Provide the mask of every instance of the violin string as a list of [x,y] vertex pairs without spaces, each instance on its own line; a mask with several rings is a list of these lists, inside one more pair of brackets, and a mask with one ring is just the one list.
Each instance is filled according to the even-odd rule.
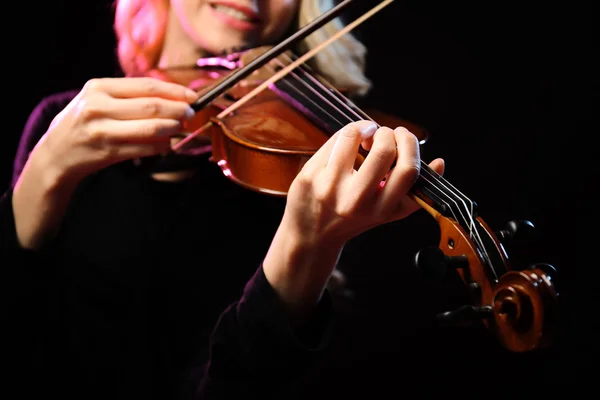
[[[305,64],[301,64],[297,69],[301,71],[299,71],[305,78],[313,83],[315,87],[323,91],[327,95],[331,96],[331,92],[330,89],[325,86],[317,79],[312,75],[310,68]],[[364,111],[357,107],[358,112],[352,107],[348,104],[343,102],[340,98],[336,96],[332,96],[334,100],[341,104],[345,108],[351,112],[359,120],[364,119],[368,119],[376,123],[371,117],[367,115]],[[280,56],[288,58],[291,63],[294,59],[288,54],[284,53]],[[346,114],[345,115],[349,122],[357,121]],[[339,96],[340,96],[349,102],[351,101],[348,99],[343,97],[341,93],[336,91]],[[308,83],[303,80],[301,80],[304,85],[311,87]],[[332,87],[331,90],[336,90]],[[359,115],[359,111],[361,115]],[[380,126],[379,124],[376,125]]]
[[[457,208],[463,222],[468,228],[468,233],[470,238],[477,242],[493,273],[497,275],[479,232],[475,229],[474,212],[474,202],[461,193],[452,185],[429,167],[426,163],[422,162],[422,176],[429,186],[439,190],[448,200],[442,202],[451,210],[455,220],[459,220],[453,209]],[[297,73],[293,71],[281,80],[286,81],[289,76],[308,88],[312,92],[322,99],[328,97],[338,103],[352,114],[360,119],[368,119],[373,120],[368,115],[358,108],[367,118],[361,118],[356,111],[342,100],[345,99],[350,102],[344,95],[338,92],[339,97],[333,95],[330,90],[311,74],[307,71],[308,67],[303,64],[294,69],[299,72]],[[294,85],[288,83],[288,85],[298,92],[308,101],[321,108],[325,112],[325,107],[321,107],[312,97],[303,93]],[[298,73],[311,81],[314,86],[310,85],[303,79],[298,76]],[[345,115],[349,122],[355,120],[347,114]],[[284,53],[282,56],[287,57],[290,61],[294,61],[289,55]],[[455,207],[450,207],[448,201],[454,203]],[[283,64],[280,60],[276,58],[277,62]],[[326,100],[330,106],[332,101]],[[339,108],[335,106],[335,109],[341,112]],[[463,207],[459,206],[458,202],[462,203]],[[452,193],[451,197],[446,192]],[[467,215],[463,214],[463,209]]]
[[[295,85],[290,82],[287,78],[283,78],[279,81],[288,85],[286,85],[305,99],[315,105],[318,106],[319,110],[326,114],[337,123],[340,125],[345,125],[345,123],[337,119],[329,110],[333,109],[346,118],[348,116],[334,104],[325,97],[314,88],[313,88],[308,85],[306,85],[311,92],[315,95],[319,97],[323,102],[327,103],[329,107],[324,107],[320,106],[317,102],[313,100],[312,96],[308,95],[303,92]],[[292,71],[287,75],[293,77],[299,82],[303,83],[301,79],[298,77],[294,71]],[[273,60],[283,65],[283,63],[277,58]],[[274,67],[267,65],[268,68],[275,71]]]

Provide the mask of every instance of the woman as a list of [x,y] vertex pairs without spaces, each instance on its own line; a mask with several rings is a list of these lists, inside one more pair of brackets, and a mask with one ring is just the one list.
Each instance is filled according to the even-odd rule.
[[[85,398],[157,398],[270,395],[286,389],[326,349],[331,315],[331,300],[325,287],[347,241],[375,226],[407,216],[419,208],[405,195],[419,174],[419,147],[415,136],[403,128],[379,128],[366,120],[349,125],[336,134],[309,160],[293,183],[286,201],[249,192],[232,183],[206,158],[185,170],[151,175],[130,161],[168,151],[171,139],[194,114],[189,106],[198,94],[182,85],[156,79],[134,77],[155,68],[166,70],[196,65],[197,59],[238,49],[276,42],[332,5],[330,1],[303,0],[229,1],[183,0],[118,0],[115,23],[120,62],[126,77],[90,80],[78,93],[63,93],[46,98],[33,112],[23,134],[15,167],[16,184],[1,200],[2,258],[13,257],[5,292],[16,358],[36,384],[25,386],[24,398],[37,389]],[[333,83],[362,95],[369,87],[363,72],[364,48],[348,36],[318,55],[314,66]],[[302,44],[298,51],[307,50],[340,27],[334,23]],[[372,151],[359,171],[352,170],[360,144]],[[431,166],[441,174],[444,162],[437,159]],[[383,187],[381,182],[395,160],[396,165]]]

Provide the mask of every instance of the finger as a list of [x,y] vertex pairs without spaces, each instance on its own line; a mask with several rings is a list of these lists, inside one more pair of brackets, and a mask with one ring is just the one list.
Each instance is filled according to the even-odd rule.
[[189,120],[195,115],[195,111],[185,102],[159,98],[151,98],[146,97],[142,98],[114,99],[103,102],[103,115],[112,119],[125,120],[140,119],[163,118],[177,120]]
[[358,122],[350,123],[340,130],[328,156],[326,168],[331,172],[334,177],[349,173],[353,171],[360,144],[367,138],[374,135],[378,128],[377,124],[371,121],[360,121]]
[[363,198],[369,198],[379,190],[380,184],[388,173],[397,155],[395,133],[391,128],[383,127],[378,129],[374,136],[373,144],[369,153],[353,178],[353,188],[352,192]]
[[[304,172],[313,173],[318,170],[321,170],[327,166],[331,153],[341,133],[344,131],[345,127],[338,131],[327,140],[319,149],[306,163],[303,168]],[[365,122],[361,121],[360,122],[351,123],[354,124],[365,124]]]
[[102,120],[91,126],[92,136],[100,138],[110,143],[123,143],[127,142],[134,143],[164,141],[164,138],[179,134],[182,130],[182,125],[181,121],[169,119],[157,118],[159,119],[131,120],[122,121],[118,120]]
[[[399,201],[394,212],[394,219],[401,219],[413,213],[421,208],[419,204],[409,196],[402,196]],[[443,159],[438,158],[434,160],[429,164],[429,168],[441,176],[444,173],[445,163]]]
[[[374,136],[369,136],[371,137],[367,137],[361,144],[361,146],[364,150],[369,151],[371,150],[374,140]],[[377,122],[371,119],[370,119],[371,121],[375,122]],[[381,125],[380,126],[381,128]]]
[[191,103],[198,98],[197,93],[187,87],[177,84],[147,77],[138,77],[134,78],[112,78],[92,79],[86,83],[84,90],[98,91],[106,93],[111,96],[117,98],[156,97]]
[[304,165],[302,169],[306,173],[312,175],[318,171],[322,170],[327,164],[327,160],[330,153],[340,132],[337,132],[326,141],[319,149]]
[[404,197],[414,184],[419,176],[421,164],[419,142],[415,135],[414,135],[405,128],[399,127],[394,130],[397,154],[396,164],[389,175],[386,181],[378,201],[378,208],[384,213],[392,212],[396,208],[398,203],[402,197]]
[[369,151],[370,151],[373,145],[374,141],[374,136],[368,138],[361,143],[361,146],[364,150]]
[[443,176],[443,175],[445,171],[445,162],[443,159],[439,158],[434,160],[429,164],[430,168],[439,175]]

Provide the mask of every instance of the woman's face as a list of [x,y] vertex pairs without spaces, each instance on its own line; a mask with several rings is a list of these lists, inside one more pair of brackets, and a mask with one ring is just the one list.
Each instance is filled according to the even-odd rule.
[[218,54],[232,49],[259,46],[265,44],[271,44],[281,38],[288,30],[296,14],[300,0],[171,0],[171,6],[182,28],[192,41],[205,51],[214,54]]

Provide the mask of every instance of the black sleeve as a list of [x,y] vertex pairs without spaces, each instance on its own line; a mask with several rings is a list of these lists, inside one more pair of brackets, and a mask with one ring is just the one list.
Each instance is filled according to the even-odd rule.
[[12,189],[10,189],[0,197],[0,257],[3,261],[3,263],[12,264],[9,260],[13,260],[21,254],[21,249],[18,243],[12,205]]
[[19,286],[14,284],[25,280],[27,267],[33,262],[38,255],[22,249],[18,243],[12,204],[12,193],[14,186],[26,163],[30,153],[43,135],[56,115],[73,99],[77,92],[73,90],[54,94],[43,99],[35,108],[30,115],[21,136],[17,152],[15,157],[11,188],[0,197],[0,258],[2,265],[2,301],[10,297]]
[[32,251],[23,249],[18,242],[12,204],[12,189],[10,189],[0,197],[0,263],[2,276],[0,280],[0,301],[2,305],[9,307],[14,313],[25,298],[26,299],[37,283],[47,278],[50,274],[50,266],[44,266],[42,262],[47,255],[43,252]]
[[28,275],[29,265],[42,255],[34,252],[23,249],[18,242],[14,217],[12,202],[12,189],[10,189],[0,196],[0,261],[2,277],[0,281],[2,284],[0,290],[2,303],[6,304],[6,300],[10,300],[10,293],[14,293],[23,281]]
[[45,274],[51,270],[44,263],[45,255],[40,252],[26,251],[18,243],[12,203],[13,188],[27,161],[29,154],[46,131],[54,118],[73,98],[78,92],[74,90],[54,94],[43,99],[35,108],[30,115],[21,136],[15,160],[11,188],[0,196],[0,268],[2,274],[0,280],[0,303],[4,306],[2,316],[8,318],[9,313],[13,315],[27,314],[31,315],[29,311],[25,311],[28,302],[32,302],[33,295],[37,295],[37,287],[41,285],[46,278]]
[[185,397],[190,399],[275,398],[288,398],[297,380],[324,355],[332,336],[333,324],[333,310],[330,294],[326,291],[311,318],[301,328],[292,324],[286,310],[267,280],[261,267],[247,284],[240,300],[231,305],[222,313],[211,338],[209,361],[202,369]]

